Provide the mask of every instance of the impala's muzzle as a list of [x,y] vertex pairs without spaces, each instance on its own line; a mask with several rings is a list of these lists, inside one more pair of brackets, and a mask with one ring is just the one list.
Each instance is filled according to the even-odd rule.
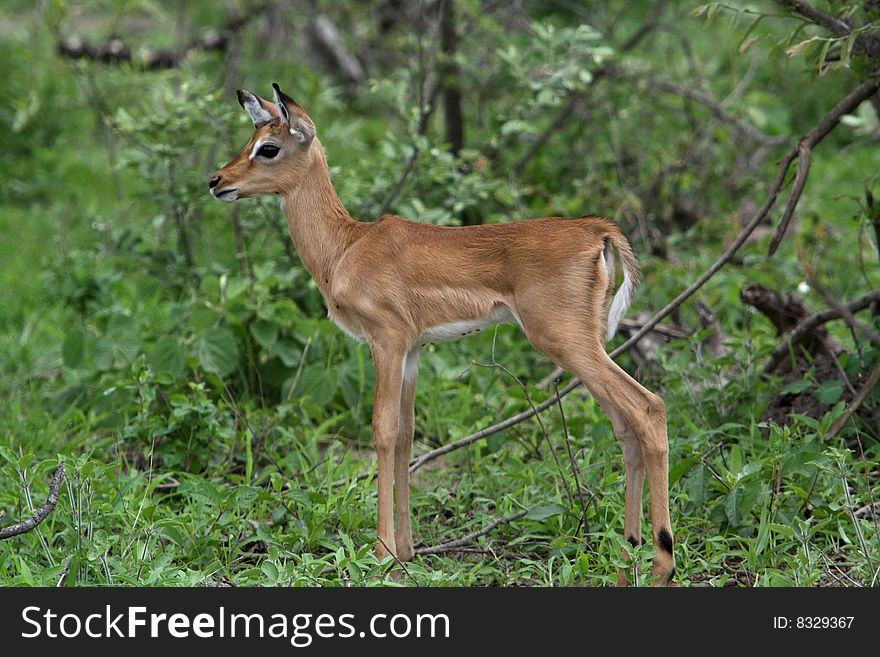
[[234,187],[221,189],[220,184],[222,181],[222,176],[216,175],[210,179],[209,184],[210,193],[217,199],[222,201],[229,202],[235,201],[238,197],[238,188],[234,188]]

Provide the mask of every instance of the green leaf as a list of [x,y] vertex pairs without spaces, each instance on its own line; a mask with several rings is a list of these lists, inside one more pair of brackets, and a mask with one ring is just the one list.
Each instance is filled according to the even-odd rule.
[[687,486],[688,496],[693,504],[698,508],[702,507],[708,499],[710,481],[711,475],[707,467],[701,464],[694,468],[693,472],[687,477]]
[[812,387],[813,384],[810,380],[802,379],[788,384],[781,390],[781,395],[798,394]]
[[147,361],[151,369],[158,375],[167,374],[176,379],[182,373],[185,363],[185,357],[182,347],[175,338],[165,338],[160,338],[150,350],[147,355]]
[[120,314],[115,314],[108,320],[105,338],[112,346],[115,365],[126,364],[133,360],[141,352],[141,344],[138,333],[138,324],[135,318]]
[[332,401],[338,386],[338,370],[334,368],[328,369],[322,364],[317,363],[304,367],[298,387],[293,393],[297,396],[308,396],[316,405],[323,406]]
[[743,468],[743,459],[739,445],[735,444],[731,446],[727,460],[728,462],[729,471],[733,474],[737,474],[741,472]]
[[62,346],[62,358],[65,366],[71,368],[77,368],[82,364],[85,358],[85,346],[86,338],[84,330],[80,327],[75,327],[66,334]]
[[824,405],[832,405],[839,401],[843,393],[844,385],[842,380],[829,380],[818,387],[814,393],[817,399]]
[[250,325],[250,331],[258,344],[264,348],[268,349],[276,342],[278,335],[278,325],[269,321],[258,320]]
[[302,349],[293,341],[283,339],[276,342],[274,346],[274,350],[277,354],[285,366],[290,367],[294,367],[298,365],[302,357]]
[[549,503],[547,504],[536,506],[529,510],[525,517],[531,520],[542,521],[552,517],[561,515],[567,510],[559,504],[553,503]]
[[197,354],[200,365],[208,372],[215,373],[222,377],[229,375],[235,369],[239,358],[237,345],[233,334],[226,328],[219,327],[209,329],[203,334],[198,343]]
[[339,373],[338,380],[339,386],[343,399],[348,407],[353,410],[368,402],[374,384],[375,374],[372,362],[369,358],[364,358],[362,354],[356,353],[338,368]]
[[272,582],[277,582],[279,576],[279,572],[277,566],[273,562],[269,561],[264,561],[261,565],[261,569],[264,575]]
[[726,497],[724,506],[726,515],[731,525],[738,526],[741,524],[741,515],[743,511],[743,495],[744,491],[740,486],[729,491]]

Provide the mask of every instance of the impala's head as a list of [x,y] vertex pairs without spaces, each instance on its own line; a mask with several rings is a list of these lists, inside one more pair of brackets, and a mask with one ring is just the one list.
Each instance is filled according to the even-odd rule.
[[280,195],[298,186],[308,170],[312,160],[311,148],[316,132],[312,120],[300,105],[281,91],[277,84],[273,83],[274,101],[270,102],[244,90],[237,90],[239,102],[254,123],[255,131],[247,146],[233,159],[211,176],[209,187],[212,195],[219,200],[231,202],[237,199],[260,195]]

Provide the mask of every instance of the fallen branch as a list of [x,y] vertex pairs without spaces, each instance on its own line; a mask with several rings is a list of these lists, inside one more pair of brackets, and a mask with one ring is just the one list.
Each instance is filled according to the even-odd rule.
[[[782,334],[791,330],[805,318],[813,313],[805,306],[801,297],[793,294],[779,292],[759,283],[745,285],[740,292],[740,298],[742,302],[757,309],[769,319],[776,329],[778,334]],[[818,338],[820,342],[824,340],[826,336],[823,332]]]
[[[799,322],[795,327],[775,349],[762,370],[766,374],[773,372],[794,347],[798,346],[809,333],[819,326],[832,320],[840,318],[840,314],[835,309],[829,309],[811,315]],[[851,314],[869,307],[874,303],[880,301],[880,290],[872,290],[872,291],[846,304],[845,307]]]
[[484,528],[478,531],[468,534],[461,538],[444,542],[439,545],[416,549],[416,554],[421,555],[440,554],[445,552],[452,551],[471,545],[479,538],[487,534],[500,525],[510,523],[526,515],[529,510],[525,509],[509,515],[494,521]]
[[30,518],[14,525],[0,528],[0,540],[5,539],[31,531],[46,519],[52,512],[55,508],[58,500],[59,489],[65,474],[65,470],[63,462],[57,466],[51,481],[48,498],[45,504]]

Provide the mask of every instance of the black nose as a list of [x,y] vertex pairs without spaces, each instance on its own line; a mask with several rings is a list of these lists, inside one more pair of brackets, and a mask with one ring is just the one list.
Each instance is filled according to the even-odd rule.
[[209,182],[209,188],[213,188],[217,186],[221,180],[221,176],[214,176]]

